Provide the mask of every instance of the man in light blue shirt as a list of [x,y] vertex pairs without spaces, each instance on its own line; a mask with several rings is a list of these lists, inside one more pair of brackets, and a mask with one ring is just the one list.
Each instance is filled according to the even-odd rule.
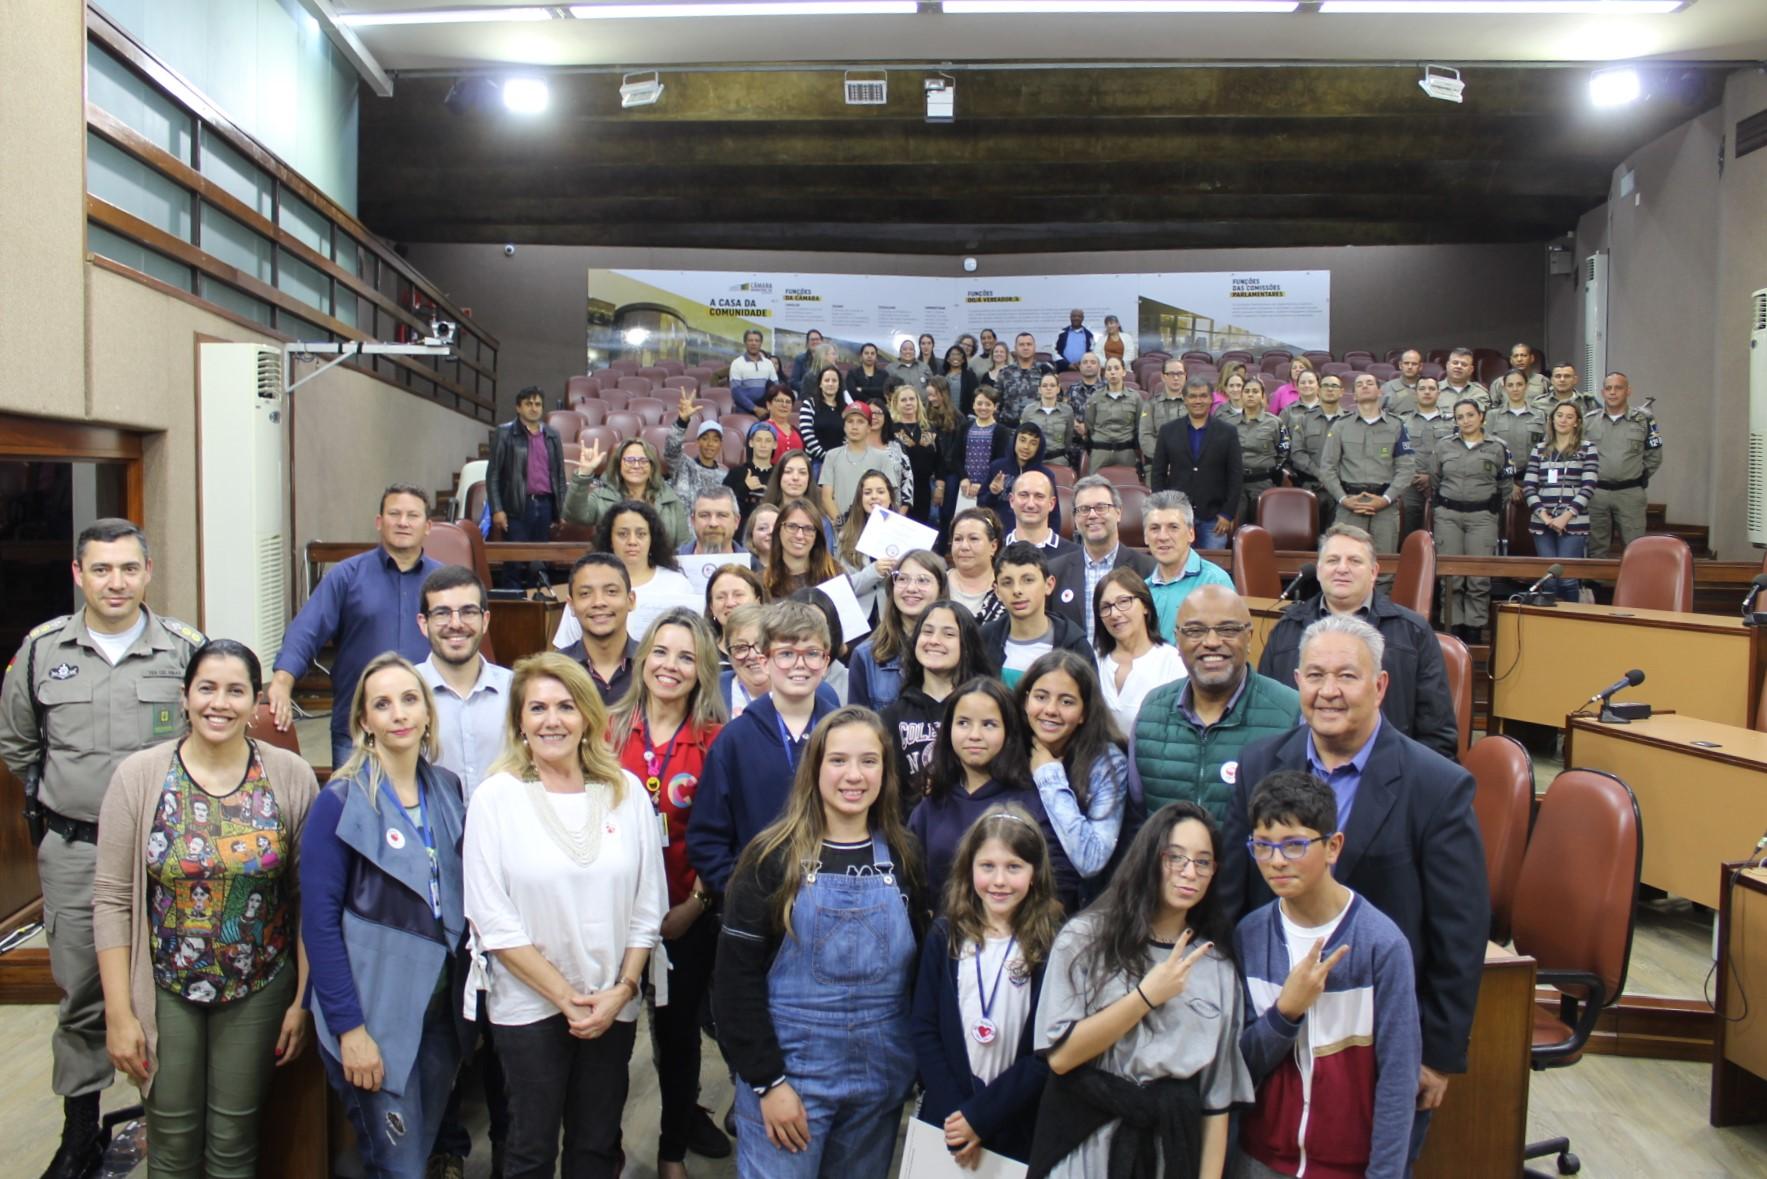
[[1178,612],[1185,598],[1199,586],[1210,584],[1232,587],[1232,578],[1223,568],[1202,558],[1194,549],[1194,511],[1188,497],[1178,491],[1161,491],[1149,497],[1144,504],[1143,533],[1148,549],[1157,566],[1146,579],[1155,604],[1160,634],[1166,641],[1175,643],[1174,633]]
[[435,696],[435,731],[441,750],[437,763],[459,775],[468,800],[501,754],[505,739],[512,672],[485,659],[480,651],[488,629],[485,588],[471,570],[461,566],[445,566],[428,576],[421,590],[422,610],[417,621],[430,646],[430,655],[416,668]]

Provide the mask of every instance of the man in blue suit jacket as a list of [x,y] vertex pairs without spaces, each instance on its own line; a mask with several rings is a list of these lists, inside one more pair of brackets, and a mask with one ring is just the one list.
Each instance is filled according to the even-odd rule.
[[[1302,637],[1297,678],[1305,726],[1252,744],[1243,752],[1225,826],[1222,861],[1217,885],[1229,918],[1235,920],[1273,899],[1248,851],[1248,800],[1255,785],[1274,770],[1310,771],[1334,787],[1345,844],[1334,871],[1340,882],[1365,897],[1400,928],[1410,944],[1417,971],[1417,996],[1423,1045],[1417,1108],[1426,1112],[1440,1105],[1450,1074],[1464,1071],[1489,926],[1489,896],[1482,845],[1473,810],[1474,780],[1467,771],[1383,722],[1380,707],[1387,683],[1380,632],[1356,617],[1333,615],[1312,623]],[[1421,1148],[1428,1112],[1414,1123],[1413,1158]]]

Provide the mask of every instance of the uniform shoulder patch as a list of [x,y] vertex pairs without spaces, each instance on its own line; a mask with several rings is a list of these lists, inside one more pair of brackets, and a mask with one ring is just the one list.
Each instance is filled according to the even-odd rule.
[[44,622],[29,631],[22,642],[18,651],[7,664],[5,670],[10,673],[19,656],[28,651],[37,640],[64,627],[73,615],[62,615]]
[[195,628],[177,619],[162,615],[155,615],[164,629],[175,637],[180,638],[194,647],[199,647],[207,641],[204,635]]

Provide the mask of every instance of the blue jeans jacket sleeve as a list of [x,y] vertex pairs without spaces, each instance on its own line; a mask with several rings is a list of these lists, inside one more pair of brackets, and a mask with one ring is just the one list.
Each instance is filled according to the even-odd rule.
[[1089,775],[1090,796],[1086,810],[1082,812],[1062,762],[1051,762],[1035,771],[1033,778],[1050,820],[1068,857],[1082,877],[1092,877],[1105,868],[1116,848],[1123,818],[1128,762],[1114,747],[1094,762]]

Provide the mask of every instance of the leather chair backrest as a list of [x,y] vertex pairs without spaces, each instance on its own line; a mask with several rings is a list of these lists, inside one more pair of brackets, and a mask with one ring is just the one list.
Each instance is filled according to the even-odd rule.
[[571,376],[567,381],[566,398],[567,405],[574,398],[580,396],[595,397],[599,395],[600,387],[600,381],[597,377],[586,375]]
[[[1145,504],[1151,493],[1147,488],[1139,484],[1116,486],[1123,503],[1119,526],[1119,538],[1121,543],[1137,549],[1144,548],[1144,516]],[[1071,501],[1068,508],[1071,513]]]
[[1401,544],[1398,564],[1390,594],[1391,600],[1422,615],[1426,619],[1431,618],[1436,587],[1436,547],[1431,533],[1420,529],[1411,533]]
[[[247,727],[247,735],[253,739],[278,748],[299,754],[301,750],[296,730],[293,724],[285,731],[276,729],[271,708],[267,702],[260,702],[256,706]],[[341,706],[347,709],[350,705],[345,701]]]
[[1693,560],[1690,547],[1678,537],[1667,535],[1646,535],[1629,543],[1622,555],[1612,603],[1614,607],[1687,612],[1693,608]]
[[1259,497],[1256,523],[1269,533],[1277,550],[1314,550],[1317,545],[1319,511],[1317,499],[1313,492],[1299,488],[1273,487],[1265,490]]
[[1492,734],[1475,742],[1461,754],[1461,764],[1475,779],[1474,809],[1483,842],[1492,913],[1491,938],[1499,942],[1508,942],[1515,894],[1526,849],[1534,795],[1533,769],[1528,751],[1512,737]]
[[468,487],[465,498],[461,521],[469,527],[476,529],[484,509],[488,493],[486,482],[482,478]]
[[[583,419],[585,427],[603,425],[610,408],[607,403],[598,397],[585,400],[572,401],[571,407]],[[560,435],[567,442],[575,441],[574,437]]]
[[1512,908],[1512,930],[1516,951],[1536,958],[1540,971],[1571,970],[1591,973],[1603,980],[1607,1003],[1617,999],[1623,988],[1630,952],[1641,851],[1641,826],[1635,796],[1619,778],[1599,771],[1572,768],[1557,774],[1542,800],[1524,859]]
[[1274,543],[1269,532],[1256,524],[1242,524],[1234,533],[1232,543],[1232,573],[1236,591],[1243,597],[1276,598],[1282,593],[1282,584],[1276,563]]
[[1445,673],[1456,718],[1459,753],[1464,756],[1471,742],[1471,722],[1473,683],[1472,660],[1469,649],[1459,638],[1438,631],[1436,637],[1441,650]]
[[560,435],[561,439],[567,440],[576,438],[589,423],[576,410],[551,410],[546,415],[545,424],[552,427]]
[[1089,472],[1103,478],[1118,488],[1140,485],[1140,475],[1133,466],[1123,465],[1108,465]]

